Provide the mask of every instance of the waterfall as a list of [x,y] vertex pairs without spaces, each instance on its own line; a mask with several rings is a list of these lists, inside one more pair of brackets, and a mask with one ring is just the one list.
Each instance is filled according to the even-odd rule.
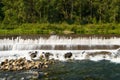
[[[120,50],[119,51],[120,43],[119,45],[120,39],[120,37],[116,37],[114,36],[109,38],[103,37],[94,37],[96,36],[90,37],[80,37],[82,36],[75,37],[69,36],[71,37],[62,36],[52,35],[52,36],[45,38],[45,37],[33,38],[35,39],[29,38],[24,38],[17,36],[19,37],[13,38],[6,38],[0,39],[0,61],[6,58],[13,58],[13,57],[17,58],[22,56],[23,57],[28,57],[26,58],[30,59],[29,55],[29,51],[35,51],[35,50],[39,52],[40,53],[39,55],[43,52],[49,52],[54,54],[51,58],[59,59],[64,60],[64,54],[68,52],[72,52],[73,54],[72,59],[80,59],[78,60],[85,59],[98,60],[103,59],[112,60],[117,62],[119,60],[119,56]],[[102,51],[106,51],[111,53],[110,55],[104,54],[104,55],[100,53],[100,55],[96,55],[95,51],[96,52],[100,52]],[[117,58],[115,59],[114,58],[117,54]],[[90,53],[95,53],[95,55],[93,56],[94,55]],[[57,54],[60,57],[56,57]],[[117,59],[118,59],[117,61],[115,60]],[[92,55],[87,55],[90,54]],[[83,53],[84,51],[84,55]]]
[[65,37],[53,36],[48,37],[50,38],[45,38],[41,37],[37,39],[23,39],[20,37],[18,37],[14,39],[13,38],[11,39],[0,39],[0,44],[1,44],[0,48],[1,52],[3,49],[3,51],[8,50],[84,50],[85,48],[85,50],[89,49],[87,50],[94,49],[115,49],[119,48],[120,44],[119,45],[120,38],[116,37],[112,37],[108,39],[107,39],[103,37],[97,38],[99,37],[80,37],[74,38],[70,37],[70,38]]

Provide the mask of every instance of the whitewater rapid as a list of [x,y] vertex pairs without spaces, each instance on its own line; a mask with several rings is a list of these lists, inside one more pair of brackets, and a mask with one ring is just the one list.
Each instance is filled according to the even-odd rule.
[[[68,60],[64,58],[64,55],[69,52],[71,52],[73,54],[71,58],[69,59],[79,60],[83,60],[87,59],[95,61],[103,60],[111,60],[109,61],[120,63],[120,48],[119,50],[120,43],[120,39],[119,37],[115,37],[107,38],[107,39],[103,37],[84,37],[79,37],[75,38],[69,37],[62,37],[54,35],[53,35],[48,38],[38,37],[40,38],[35,39],[27,38],[29,39],[24,39],[20,37],[15,38],[6,38],[0,39],[0,62],[4,61],[6,59],[15,59],[19,58],[24,57],[29,60],[31,60],[31,58],[29,52],[36,51],[38,52],[37,57],[34,59],[39,59],[39,58],[43,51],[44,52],[48,52],[54,55],[49,57],[51,58],[49,59],[54,59],[64,61]],[[105,54],[101,54],[93,56],[86,57],[87,55],[91,53],[101,52],[103,51],[111,53],[110,55]],[[113,48],[113,46],[118,46],[117,48]],[[106,47],[103,47],[104,46]],[[100,48],[102,49],[99,49]]]

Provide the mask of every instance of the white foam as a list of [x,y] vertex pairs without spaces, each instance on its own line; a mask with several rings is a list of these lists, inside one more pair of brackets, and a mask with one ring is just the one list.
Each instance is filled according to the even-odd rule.
[[[53,54],[53,56],[50,56],[50,59],[54,59],[63,61],[68,60],[64,58],[64,54],[69,53],[67,52],[72,52],[73,54],[71,58],[71,59],[80,60],[88,59],[87,57],[86,59],[86,55],[90,53],[98,52],[105,51],[113,53],[112,54],[112,56],[111,57],[106,55],[106,58],[103,58],[104,55],[99,55],[92,57],[90,55],[89,59],[91,60],[97,61],[100,60],[104,59],[107,60],[111,60],[113,62],[118,62],[116,63],[120,62],[120,57],[116,58],[113,57],[116,55],[116,50],[86,50],[84,54],[83,52],[85,51],[83,50],[36,50],[34,51],[38,51],[38,55],[37,55],[36,59],[40,59],[39,58],[43,51],[44,52],[49,52]],[[0,51],[1,55],[0,53],[0,62],[6,59],[13,59],[22,58],[20,57],[24,58],[24,57],[29,60],[31,60],[29,53],[31,50],[25,50],[21,51],[15,50],[17,51]]]

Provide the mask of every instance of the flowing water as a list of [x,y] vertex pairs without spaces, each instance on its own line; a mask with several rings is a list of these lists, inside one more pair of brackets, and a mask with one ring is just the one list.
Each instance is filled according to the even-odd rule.
[[[52,59],[59,60],[63,62],[61,65],[62,65],[67,62],[65,61],[68,60],[64,56],[66,53],[71,52],[72,53],[72,57],[69,59],[75,60],[84,61],[86,64],[82,64],[82,62],[76,62],[70,63],[68,64],[68,68],[66,69],[66,67],[62,69],[68,70],[68,74],[66,72],[65,75],[69,77],[68,75],[70,72],[72,67],[75,68],[75,69],[81,66],[81,68],[81,69],[78,69],[78,71],[83,69],[84,70],[86,71],[85,73],[86,75],[88,71],[83,68],[82,67],[85,65],[90,64],[88,65],[89,66],[91,66],[98,63],[98,65],[104,63],[108,63],[106,64],[113,65],[110,63],[111,62],[115,62],[113,64],[120,63],[120,36],[110,36],[101,36],[91,35],[87,36],[81,35],[83,36],[77,35],[66,35],[63,36],[53,35],[50,36],[14,36],[4,37],[0,37],[0,62],[4,61],[6,59],[14,59],[22,57],[27,57],[25,58],[29,60],[31,59],[29,53],[29,52],[34,51],[32,52],[37,51],[38,53],[37,57],[34,59],[39,59],[39,57],[42,53],[43,52],[48,52],[52,54],[54,54],[49,58]],[[79,74],[74,74],[74,73],[70,75],[74,76],[73,79],[70,76],[71,80],[81,80],[84,78],[82,77],[78,77],[78,75]],[[103,62],[98,62],[100,60],[109,60],[110,62]],[[88,60],[97,61],[97,62],[88,62],[85,60]],[[63,77],[64,78],[59,80],[66,80],[67,77]],[[62,74],[59,75],[58,77],[62,77],[64,75]],[[120,77],[120,73],[116,74]],[[100,71],[98,69],[98,71],[96,73]],[[98,75],[95,76],[99,76],[99,73]],[[75,64],[79,64],[79,65],[77,65]],[[76,66],[74,67],[73,65],[74,65]],[[80,74],[81,76],[83,75],[81,74]],[[71,64],[71,66],[69,65],[70,64]],[[99,65],[102,66],[104,65]],[[104,66],[107,67],[109,66]],[[101,67],[96,67],[99,68]],[[104,69],[103,72],[104,74]],[[60,72],[62,71],[57,71]],[[87,65],[86,67],[87,69]],[[113,66],[112,68],[114,68]],[[73,71],[75,70],[71,70]],[[62,72],[64,73],[64,71]],[[111,75],[113,75],[112,73]],[[104,75],[103,77],[105,77]],[[102,80],[102,78],[100,79]],[[58,80],[57,78],[56,80]],[[76,70],[75,72],[76,73]],[[75,77],[77,78],[74,78]]]
[[44,70],[49,73],[48,74],[47,79],[46,77],[42,79],[44,80],[48,79],[49,80],[120,80],[120,64],[111,63],[111,62],[106,60],[102,60],[97,62],[86,60],[82,60],[80,61],[61,62],[56,63],[58,64],[51,65],[48,69]]

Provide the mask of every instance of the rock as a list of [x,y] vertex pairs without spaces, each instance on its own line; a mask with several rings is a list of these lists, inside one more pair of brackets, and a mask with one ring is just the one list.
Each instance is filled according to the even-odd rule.
[[49,57],[54,55],[48,52],[44,53],[43,51],[44,58],[47,60],[49,60]]
[[8,61],[8,59],[5,59],[6,64]]
[[12,66],[14,67],[10,70],[16,71],[17,70],[17,66]]
[[106,55],[111,56],[112,53],[110,52],[104,51],[100,51],[102,52],[99,52],[87,53],[86,57],[87,56],[92,56],[93,57],[101,55],[106,56]]
[[[52,63],[54,61],[43,60],[45,61],[34,61],[26,60],[25,58],[21,58],[19,59],[14,59],[16,60],[10,59],[12,60],[6,60],[2,62],[1,63],[0,69],[3,70],[7,70],[11,71],[12,69],[12,71],[23,70],[36,69],[48,68],[48,65]],[[47,57],[48,55],[50,53],[47,53]]]
[[33,58],[37,57],[37,53],[39,52],[36,51],[34,52],[29,52],[31,58]]
[[39,69],[41,64],[39,64],[41,63],[37,61],[36,63],[35,61],[34,67],[35,69]]
[[44,65],[44,68],[48,68],[48,65]]
[[67,53],[63,56],[66,58],[71,58],[72,57],[72,53],[70,52]]
[[84,54],[86,52],[84,51],[81,53]]
[[53,55],[53,54],[48,52],[44,53],[44,52],[40,55],[39,60],[45,62],[51,59],[49,59],[51,55],[52,57]]
[[36,56],[35,52],[34,54],[33,52],[30,56],[32,57],[30,58],[35,58]]
[[5,62],[1,62],[1,66],[5,65],[7,63]]
[[42,55],[41,54],[39,58],[40,60],[41,61],[45,59],[43,54]]
[[49,64],[49,61],[45,61],[44,64],[47,65]]
[[46,76],[48,76],[48,73],[46,72],[43,74]]
[[6,65],[8,63],[8,59],[4,59],[6,60],[3,62],[1,62],[1,66]]

